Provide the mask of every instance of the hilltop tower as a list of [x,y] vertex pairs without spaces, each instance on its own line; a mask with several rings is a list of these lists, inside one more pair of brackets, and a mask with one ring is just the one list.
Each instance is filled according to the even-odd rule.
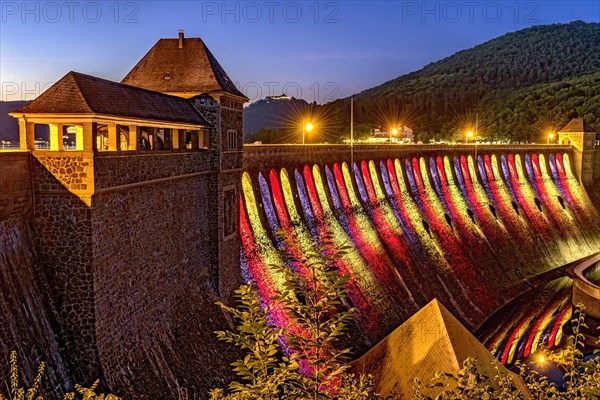
[[[177,39],[161,39],[120,83],[71,71],[34,101],[10,114],[19,120],[21,150],[30,151],[32,184],[32,221],[41,273],[63,349],[61,353],[77,382],[89,382],[99,377],[111,387],[123,390],[126,398],[173,398],[172,388],[188,384],[206,388],[217,386],[227,374],[229,360],[223,358],[221,346],[212,332],[226,327],[221,311],[214,303],[218,300],[228,301],[241,282],[239,263],[239,203],[242,160],[242,107],[247,98],[238,91],[201,39],[184,39],[182,31]],[[41,148],[34,138],[35,124],[50,125],[49,148]],[[201,360],[221,360],[209,363]]]

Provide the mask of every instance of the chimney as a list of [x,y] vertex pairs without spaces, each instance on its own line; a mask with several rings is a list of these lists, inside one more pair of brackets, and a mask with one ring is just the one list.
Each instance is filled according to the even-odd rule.
[[179,38],[178,47],[180,49],[184,48],[183,47],[184,37],[184,30],[180,28],[178,38]]

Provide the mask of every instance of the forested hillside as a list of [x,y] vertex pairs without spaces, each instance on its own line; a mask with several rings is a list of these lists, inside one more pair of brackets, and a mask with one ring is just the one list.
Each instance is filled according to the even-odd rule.
[[[542,125],[563,124],[570,115],[576,112],[597,126],[600,106],[600,81],[597,74],[600,69],[600,24],[577,21],[571,23],[538,26],[507,34],[428,65],[421,70],[405,75],[355,95],[355,121],[375,125],[388,124],[386,112],[392,108],[396,119],[395,124],[406,123],[424,140],[434,137],[447,138],[459,134],[475,122],[475,115],[479,113],[481,133],[489,137],[517,140],[537,140],[543,129]],[[339,136],[348,131],[349,98],[326,105],[332,117],[340,122]]]

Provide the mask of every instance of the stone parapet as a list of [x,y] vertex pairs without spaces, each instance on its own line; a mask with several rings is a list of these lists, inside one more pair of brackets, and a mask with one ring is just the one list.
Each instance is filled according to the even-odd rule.
[[178,151],[174,150],[167,152],[117,153],[97,153],[94,158],[95,174],[95,187],[97,191],[124,185],[147,182],[155,180],[208,172],[216,170],[216,155],[214,151],[206,150],[198,150],[194,151],[184,150]]
[[352,148],[348,145],[307,145],[303,146],[295,145],[244,145],[243,169],[248,172],[261,171],[284,167],[289,168],[317,164],[327,164],[335,162],[346,162],[370,159],[407,158],[437,155],[453,156],[481,154],[536,153],[540,154],[559,153],[572,153],[572,146],[568,145],[417,145],[356,145]]

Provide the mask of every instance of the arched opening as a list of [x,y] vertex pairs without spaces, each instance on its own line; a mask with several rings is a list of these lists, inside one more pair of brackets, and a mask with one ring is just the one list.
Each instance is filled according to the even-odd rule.
[[96,147],[98,151],[104,151],[108,150],[109,146],[108,137],[108,126],[106,125],[101,125],[99,124],[97,128],[96,139]]
[[125,127],[121,126],[119,130],[119,150],[123,150],[124,151],[129,150],[129,136],[130,138],[129,131],[129,127]]
[[541,201],[536,197],[535,196],[534,201],[536,206],[540,212],[543,212]]
[[520,215],[519,209],[517,203],[515,201],[511,201],[512,206],[514,210],[517,214],[518,215]]
[[498,219],[497,212],[495,208],[492,204],[488,204],[489,208],[495,219]]
[[152,144],[151,137],[149,133],[146,129],[141,129],[140,134],[140,142],[139,144],[140,150],[152,150]]
[[473,223],[476,224],[476,221],[475,220],[473,211],[471,209],[467,208],[467,213]]
[[453,224],[450,216],[446,213],[445,212],[444,216],[447,223],[451,230],[453,230]]
[[564,145],[571,145],[572,143],[571,139],[568,137],[563,137],[561,140],[561,144]]
[[[155,146],[156,150],[161,150],[165,149],[164,142],[163,138],[159,135],[156,135],[155,138],[155,142],[152,144]],[[154,147],[153,148],[154,150]]]

